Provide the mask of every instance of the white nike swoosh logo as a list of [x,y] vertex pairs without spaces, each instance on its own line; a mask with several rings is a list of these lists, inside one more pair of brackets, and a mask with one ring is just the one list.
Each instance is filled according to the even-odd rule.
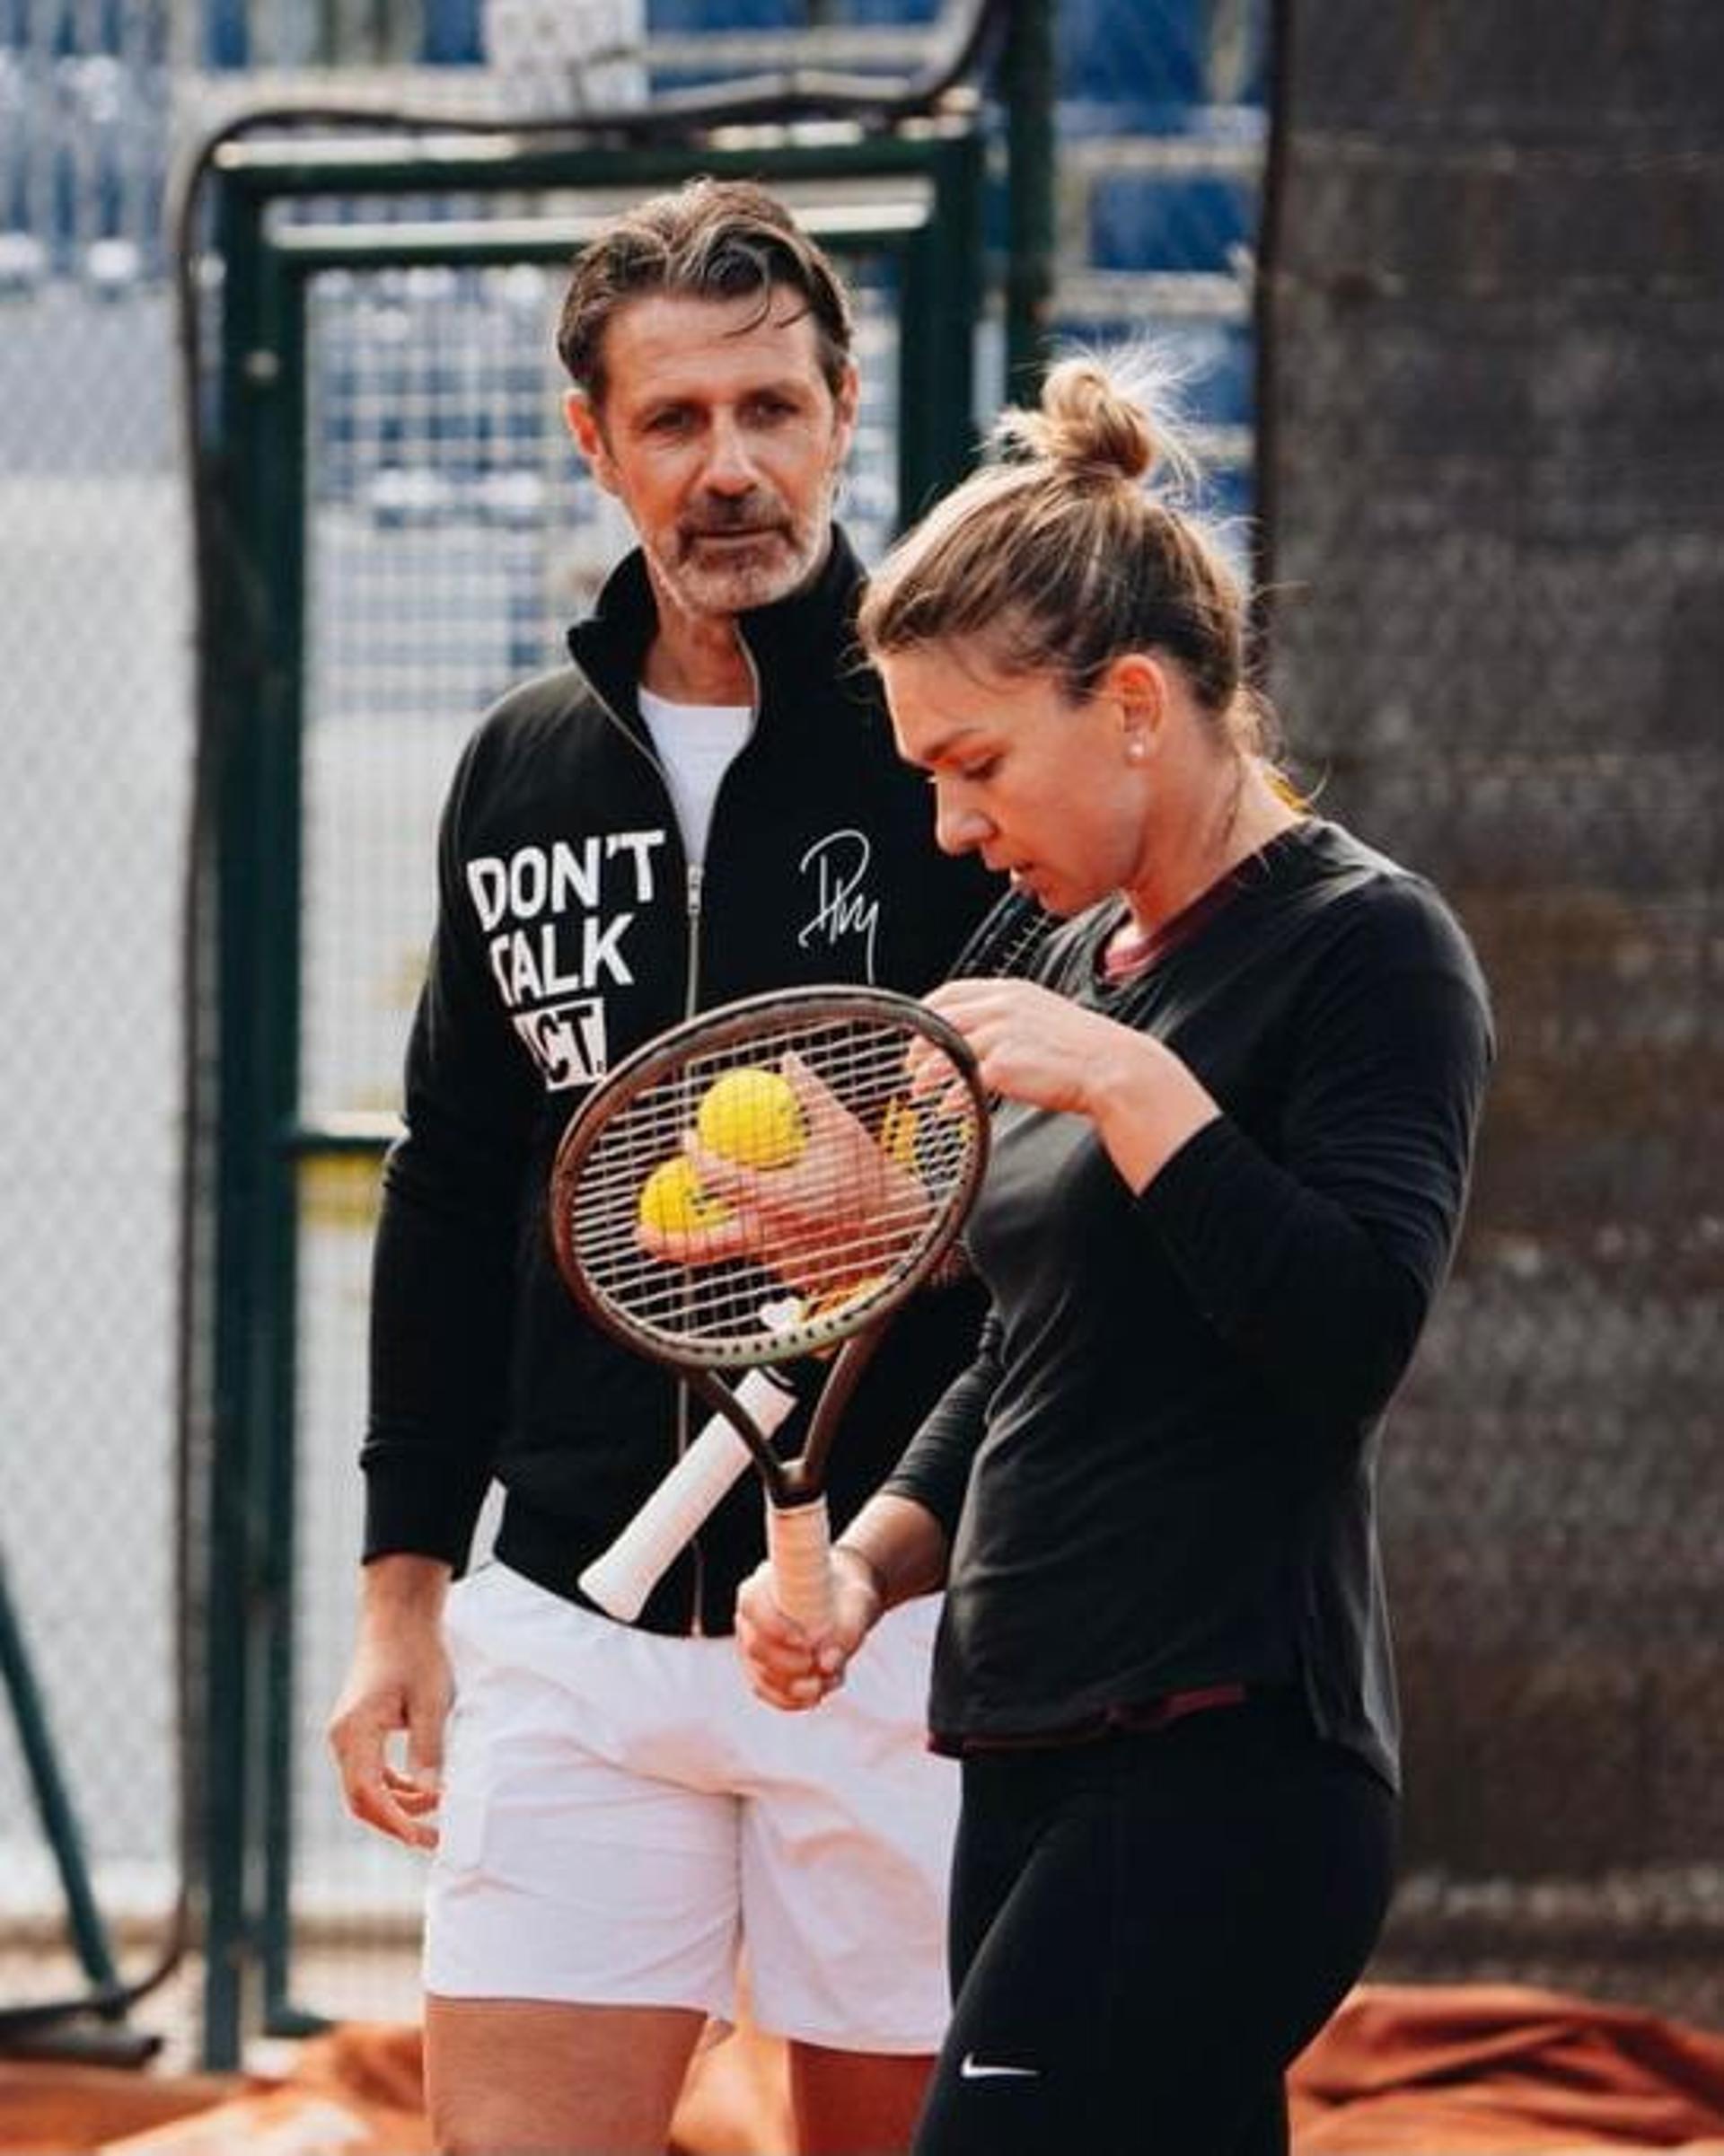
[[1040,2070],[1032,2066],[985,2063],[978,2061],[972,2054],[966,2054],[960,2064],[960,2077],[968,2080],[989,2078],[1039,2078]]

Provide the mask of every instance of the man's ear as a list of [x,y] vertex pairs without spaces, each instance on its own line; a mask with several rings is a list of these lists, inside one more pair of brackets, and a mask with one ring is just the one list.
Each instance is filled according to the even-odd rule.
[[860,396],[858,371],[853,363],[847,362],[834,394],[839,434],[839,454],[840,462],[849,453],[854,436]]
[[599,413],[581,391],[571,389],[565,393],[563,404],[564,415],[571,436],[601,488],[615,496],[619,491],[615,470],[608,450]]

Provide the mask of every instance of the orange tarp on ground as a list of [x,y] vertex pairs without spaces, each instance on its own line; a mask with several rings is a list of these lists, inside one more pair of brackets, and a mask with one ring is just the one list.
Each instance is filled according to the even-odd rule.
[[[353,2024],[305,2044],[291,2080],[238,2075],[158,2077],[118,2070],[0,2059],[0,2150],[9,2156],[420,2156],[433,2147],[420,2108],[420,2050],[418,2031],[409,2028]],[[698,2058],[677,2112],[674,2147],[677,2156],[789,2156],[789,2107],[782,2047],[744,2032]]]
[[1724,2035],[1558,1993],[1507,1986],[1362,1987],[1355,1993],[1296,2068],[1292,2086],[1296,2145],[1301,2156],[1480,2156],[1482,2152],[1681,2150],[1692,2156],[1724,2156]]
[[[1724,2036],[1566,1995],[1511,1986],[1360,1987],[1297,2067],[1292,2089],[1297,2156],[1511,2156],[1514,2152],[1684,2152],[1685,2156],[1724,2156]],[[106,2156],[415,2156],[431,2146],[418,2104],[419,2061],[417,2034],[405,2028],[352,2026],[307,2044],[292,2080],[158,2079],[97,2069],[0,2062],[0,2150],[47,2156],[100,2151]],[[744,2032],[699,2059],[678,2115],[675,2147],[686,2156],[785,2156],[789,2148],[782,2056],[777,2046]]]

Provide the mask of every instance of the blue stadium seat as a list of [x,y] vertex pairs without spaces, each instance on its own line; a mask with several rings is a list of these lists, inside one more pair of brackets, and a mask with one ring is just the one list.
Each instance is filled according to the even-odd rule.
[[1207,0],[1060,0],[1055,17],[1060,98],[1134,107],[1178,108],[1207,101]]
[[684,35],[710,31],[778,30],[800,26],[806,20],[804,9],[796,0],[647,0],[647,36],[669,34]]
[[479,63],[484,57],[481,0],[425,0],[420,57],[428,65],[465,65]]
[[1214,522],[1225,523],[1229,520],[1252,517],[1255,508],[1253,475],[1249,464],[1216,465],[1206,471],[1206,483],[1201,506],[1204,514]]
[[1126,318],[1114,313],[1104,317],[1060,314],[1055,332],[1058,344],[1100,351],[1140,340],[1165,356],[1178,381],[1180,405],[1192,422],[1205,427],[1249,427],[1254,411],[1254,339],[1248,320],[1207,316],[1157,316],[1151,301],[1143,312]]
[[1234,267],[1238,249],[1254,246],[1258,189],[1255,176],[1157,171],[1119,173],[1095,180],[1090,197],[1091,259],[1096,268],[1169,271],[1226,271]]
[[1255,339],[1250,323],[1243,319],[1236,321],[1200,321],[1167,324],[1164,336],[1176,364],[1187,369],[1192,408],[1207,424],[1247,427],[1254,422]]
[[1262,136],[1267,85],[1268,0],[1246,0],[1221,10],[1213,0],[1060,0],[1056,15],[1061,128],[1067,137],[1118,135]]
[[1267,110],[1260,103],[1130,101],[1093,98],[1062,98],[1058,108],[1060,136],[1068,141],[1087,138],[1176,137],[1205,145],[1220,143],[1260,150],[1267,136]]
[[244,68],[250,59],[250,42],[246,0],[205,0],[204,14],[203,64],[213,70]]
[[867,25],[925,24],[936,20],[940,11],[941,0],[848,0],[842,10],[842,21],[847,24]]
[[937,17],[943,0],[843,0],[840,6],[819,13],[810,8],[809,0],[647,0],[647,34],[677,34],[807,28],[816,20],[831,22],[836,26],[926,24]]

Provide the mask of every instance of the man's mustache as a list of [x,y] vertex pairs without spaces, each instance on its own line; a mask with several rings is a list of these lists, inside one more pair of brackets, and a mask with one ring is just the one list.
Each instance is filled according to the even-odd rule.
[[772,497],[757,495],[710,503],[682,523],[682,529],[685,541],[709,536],[728,536],[739,531],[784,527],[788,522],[781,504]]

